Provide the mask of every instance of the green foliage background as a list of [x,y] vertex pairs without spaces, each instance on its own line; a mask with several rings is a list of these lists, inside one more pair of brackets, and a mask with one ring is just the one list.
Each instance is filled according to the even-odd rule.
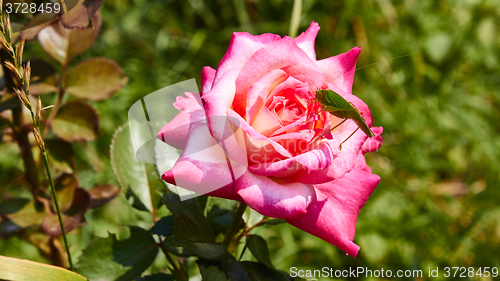
[[[382,0],[368,1],[303,1],[299,33],[304,31],[314,19],[322,27],[316,40],[317,58],[321,59],[347,51],[356,45],[363,49],[357,67],[369,66],[356,71],[353,92],[368,104],[372,112],[375,126],[384,126],[384,144],[378,152],[367,155],[367,160],[373,171],[383,179],[360,213],[354,242],[361,246],[358,257],[354,259],[328,243],[285,224],[258,228],[256,232],[266,238],[275,268],[287,271],[293,266],[303,269],[320,269],[325,266],[337,269],[360,266],[376,269],[422,269],[426,274],[429,267],[461,266],[470,267],[500,266],[500,192],[500,122],[500,60],[500,0],[397,1]],[[191,78],[198,79],[202,66],[216,67],[227,49],[232,31],[245,31],[255,34],[270,32],[284,36],[288,32],[293,2],[289,0],[223,0],[213,1],[191,0],[106,0],[101,8],[103,23],[101,33],[92,47],[73,63],[95,56],[102,56],[117,61],[129,78],[128,85],[110,99],[93,103],[101,117],[101,137],[76,151],[80,183],[85,188],[107,183],[117,183],[109,162],[109,146],[114,130],[127,121],[127,110],[138,99],[166,86]],[[94,235],[106,236],[108,231],[119,234],[127,231],[126,224],[139,224],[149,228],[147,214],[131,209],[123,194],[105,206],[87,213],[88,225],[69,234],[75,260]],[[0,241],[0,254],[46,262],[33,247],[16,237]],[[38,57],[43,53],[37,42],[27,46],[27,59]],[[157,272],[164,261],[160,257],[148,272]],[[254,259],[247,251],[242,259]]]

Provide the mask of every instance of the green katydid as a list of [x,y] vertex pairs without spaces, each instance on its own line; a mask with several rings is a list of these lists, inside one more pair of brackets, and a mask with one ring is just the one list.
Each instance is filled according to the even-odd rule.
[[375,135],[368,126],[358,110],[353,104],[345,100],[343,97],[331,90],[325,89],[327,90],[317,90],[316,93],[314,102],[319,102],[321,106],[322,110],[328,112],[333,115],[344,120],[316,138],[313,143],[332,131],[338,127],[346,121],[350,119],[359,127],[340,144],[339,148],[341,149],[343,144],[360,128],[368,137],[373,137]]
[[[323,111],[326,111],[335,116],[344,119],[338,124],[326,132],[317,137],[312,143],[314,143],[318,140],[338,127],[346,121],[350,119],[358,126],[355,131],[344,140],[340,143],[339,149],[341,149],[343,144],[360,128],[370,138],[375,136],[375,135],[368,126],[358,110],[352,103],[347,101],[340,95],[331,90],[327,89],[323,90],[317,90],[316,93],[315,98],[313,102],[319,102],[321,105]],[[380,62],[376,62],[356,69],[357,70],[377,64]],[[389,59],[391,60],[409,56],[410,54],[396,57]]]
[[[355,131],[348,136],[339,146],[340,151],[344,143],[360,129],[370,138],[376,136],[365,122],[365,118],[362,117],[360,111],[352,103],[347,101],[340,95],[329,89],[321,89],[316,91],[315,98],[312,102],[319,102],[322,110],[328,112],[336,117],[344,119],[339,123],[326,132],[315,138],[309,145],[311,145],[350,119],[358,126]],[[376,62],[356,69],[350,72],[347,72],[342,75],[344,75],[360,69],[374,65],[381,62]],[[392,60],[408,56],[411,54],[401,56],[396,57],[389,59]],[[302,76],[305,77],[315,84],[311,79],[306,75]],[[295,67],[289,65],[288,68],[292,69]],[[314,73],[316,70],[307,70]],[[301,71],[297,71],[299,74]],[[310,120],[309,118],[306,122]]]

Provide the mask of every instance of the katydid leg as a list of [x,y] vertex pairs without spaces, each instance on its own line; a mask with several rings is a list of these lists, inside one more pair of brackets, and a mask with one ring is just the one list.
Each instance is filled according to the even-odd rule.
[[355,134],[357,130],[358,132],[359,128],[359,126],[350,136],[343,141],[341,143],[339,146],[339,150],[342,150],[342,144],[346,142],[349,138]]
[[314,143],[324,136],[332,131],[338,127],[346,121],[349,119],[345,119],[343,120],[332,128],[326,132],[317,137],[312,143]]

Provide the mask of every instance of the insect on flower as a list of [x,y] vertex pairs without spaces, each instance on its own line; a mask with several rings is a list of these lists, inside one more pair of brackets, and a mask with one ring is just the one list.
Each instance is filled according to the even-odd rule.
[[[358,127],[344,140],[339,144],[339,150],[341,150],[344,143],[348,140],[360,129],[370,138],[374,137],[376,135],[365,122],[365,118],[360,114],[364,113],[358,110],[354,104],[348,101],[343,97],[341,95],[330,89],[326,89],[325,84],[323,87],[319,87],[317,82],[324,83],[320,77],[325,75],[324,74],[308,66],[298,65],[291,65],[284,62],[279,58],[275,56],[272,56],[275,60],[282,63],[283,65],[282,69],[290,75],[294,75],[300,79],[307,81],[310,86],[314,96],[313,100],[308,101],[308,103],[319,103],[320,107],[306,122],[317,116],[322,112],[327,112],[332,115],[343,120],[338,123],[325,132],[316,137],[314,137],[308,146],[311,146],[348,120],[352,120]],[[383,61],[381,61],[369,64],[344,73],[332,80],[334,80],[358,70],[378,64]],[[397,59],[410,56],[410,54],[400,56],[391,58],[385,61]]]
[[353,104],[345,100],[343,97],[331,90],[325,89],[327,90],[317,90],[316,93],[314,102],[319,102],[322,110],[328,112],[333,115],[344,120],[343,120],[332,128],[326,132],[317,137],[312,143],[314,143],[338,127],[346,121],[350,119],[359,127],[340,144],[339,149],[341,149],[343,144],[360,128],[368,137],[373,137],[375,135],[368,126],[358,110]]
[[[332,115],[339,118],[344,119],[326,132],[315,138],[311,145],[315,143],[320,139],[337,128],[349,119],[353,121],[358,127],[355,131],[348,136],[345,140],[343,140],[339,146],[339,150],[341,150],[344,143],[360,129],[370,138],[376,136],[365,122],[365,118],[361,117],[361,113],[352,103],[345,100],[342,96],[330,89],[319,89],[315,84],[316,88],[315,99],[311,102],[316,103],[320,103],[322,111],[328,112]],[[367,67],[372,66],[381,62],[381,61],[373,63],[355,69],[355,71]],[[410,56],[410,54],[400,56],[391,58],[388,60],[392,60]],[[316,112],[308,121],[315,116],[321,112]]]

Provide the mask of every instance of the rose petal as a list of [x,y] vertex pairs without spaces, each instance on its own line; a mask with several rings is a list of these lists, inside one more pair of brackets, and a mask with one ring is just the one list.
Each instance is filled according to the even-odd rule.
[[309,116],[304,116],[300,118],[291,123],[284,126],[273,133],[271,137],[277,136],[286,132],[290,132],[291,133],[301,129],[307,129],[311,128],[310,123],[311,122],[306,122],[308,117]]
[[353,243],[357,218],[360,211],[381,179],[376,175],[358,169],[354,169],[340,179],[335,180],[331,182],[314,186],[317,196],[317,201],[309,205],[307,209],[307,213],[298,221],[289,220],[288,222],[296,227],[320,238],[336,246],[355,258],[359,250],[359,246]]
[[251,56],[258,50],[268,45],[275,43],[282,38],[278,35],[268,33],[256,36],[243,32],[236,32],[232,34],[229,46],[217,69],[217,73],[214,80],[214,83],[218,83],[219,79],[228,71],[232,69],[241,69]]
[[363,145],[362,150],[363,154],[365,153],[372,152],[378,150],[381,146],[383,141],[383,137],[381,135],[383,131],[383,127],[372,127],[371,129],[373,133],[374,131],[375,136],[368,139]]
[[191,124],[202,121],[206,119],[205,113],[201,104],[201,100],[198,93],[192,94],[194,93],[185,92],[185,97],[178,96],[173,104],[180,112],[174,119],[163,127],[157,134],[157,138],[161,140],[169,145],[178,149],[183,149],[186,143]]
[[209,91],[212,87],[212,85],[214,81],[216,73],[216,70],[208,66],[204,66],[201,72],[201,76],[202,92],[203,94]]
[[[317,149],[311,150],[291,158],[275,161],[271,158],[266,161],[261,161],[258,163],[249,165],[248,170],[254,174],[263,176],[284,177],[290,177],[298,173],[304,174],[322,170],[331,165],[334,158],[334,156],[328,145],[320,144]],[[248,157],[252,157],[251,153]]]
[[[303,93],[305,90],[302,82],[291,76],[288,76],[285,81],[276,86],[267,96],[263,98],[266,106],[273,107],[275,106],[275,102],[273,102],[277,97],[281,97],[284,101],[285,98],[296,98],[290,96],[290,92],[291,93],[299,92],[299,94],[306,95]],[[288,89],[289,94],[282,97],[282,95]],[[282,71],[286,74],[282,69]]]
[[[233,181],[230,171],[223,149],[219,145],[214,145],[206,124],[198,123],[192,125],[191,129],[189,133],[189,138],[185,149],[178,160],[175,164],[172,169],[163,174],[162,179],[183,188],[202,194],[209,192],[226,185]],[[213,187],[214,183],[221,183]]]
[[234,182],[213,191],[206,194],[205,195],[214,197],[218,197],[237,201],[242,202],[243,200],[239,194],[235,192]]
[[371,168],[367,165],[365,157],[364,158],[363,153],[360,152],[358,155],[355,167],[356,168],[363,171],[370,173],[371,173]]
[[174,165],[173,168],[162,175],[162,179],[178,186],[195,192],[199,194],[204,194],[226,186],[232,183],[246,172],[248,164],[245,150],[239,147],[235,138],[241,137],[242,131],[237,132],[231,137],[227,139],[222,143],[217,143],[212,137],[208,129],[206,122],[198,122],[191,124],[187,143],[185,148],[180,157]]
[[352,121],[346,121],[350,123],[345,132],[335,135],[334,139],[321,141],[321,144],[328,145],[335,156],[333,160],[329,166],[323,169],[317,170],[301,170],[292,177],[294,181],[313,184],[320,184],[344,177],[346,173],[352,170],[355,166],[357,162],[357,155],[361,152],[361,148],[367,137],[363,132],[359,130],[347,141],[342,146],[342,150],[338,151],[340,143],[348,137],[357,127]]
[[292,132],[287,133],[276,136],[270,137],[270,140],[276,141],[278,143],[293,155],[298,155],[306,152],[311,148],[310,144],[316,133],[314,130],[308,129],[303,129],[303,130]]
[[258,176],[247,172],[237,180],[235,184],[237,193],[241,196],[246,204],[250,207],[263,215],[295,221],[300,219],[306,212],[307,207],[317,199],[312,185],[308,185],[300,183],[291,182],[284,179],[280,179],[272,180],[268,177]]
[[345,53],[332,57],[317,61],[317,64],[322,71],[326,76],[327,80],[343,91],[348,93],[352,93],[352,86],[355,72],[356,68],[356,63],[361,50],[359,47],[354,47],[349,51]]
[[294,40],[297,45],[300,48],[305,51],[308,56],[313,60],[315,61],[316,59],[315,46],[315,41],[317,34],[320,29],[319,24],[313,21],[310,25],[308,29],[295,38]]
[[235,84],[234,82],[239,72],[239,69],[233,69],[228,71],[221,77],[220,81],[216,83],[210,91],[204,93],[203,98],[205,102],[204,109],[207,116],[208,126],[213,137],[219,142],[225,138],[224,134],[230,132],[231,129],[227,123],[220,118],[227,116],[227,110],[229,109],[234,98],[235,88]]
[[233,125],[238,126],[245,132],[246,139],[245,139],[247,150],[254,155],[256,155],[256,152],[263,151],[268,155],[273,158],[278,157],[284,158],[293,157],[290,153],[278,143],[269,139],[256,130],[245,121],[242,119],[243,118],[231,109],[228,109],[227,114],[230,121],[236,120],[240,123]]
[[282,127],[281,123],[279,121],[278,117],[274,114],[265,106],[261,106],[257,112],[251,126],[260,133],[265,136],[269,136],[277,130]]
[[288,77],[288,76],[283,70],[279,69],[274,69],[269,72],[258,79],[251,87],[248,92],[247,97],[247,103],[246,114],[245,119],[248,123],[252,123],[256,113],[261,106],[263,105],[263,101],[266,100],[270,92],[274,90],[277,85],[281,85]]
[[306,69],[310,69],[320,73],[321,71],[313,60],[301,49],[300,49],[290,37],[285,36],[283,39],[271,45],[265,47],[255,52],[251,58],[247,61],[241,70],[236,82],[236,91],[235,98],[233,102],[233,110],[243,116],[245,113],[247,94],[254,82],[271,70],[298,65]]

